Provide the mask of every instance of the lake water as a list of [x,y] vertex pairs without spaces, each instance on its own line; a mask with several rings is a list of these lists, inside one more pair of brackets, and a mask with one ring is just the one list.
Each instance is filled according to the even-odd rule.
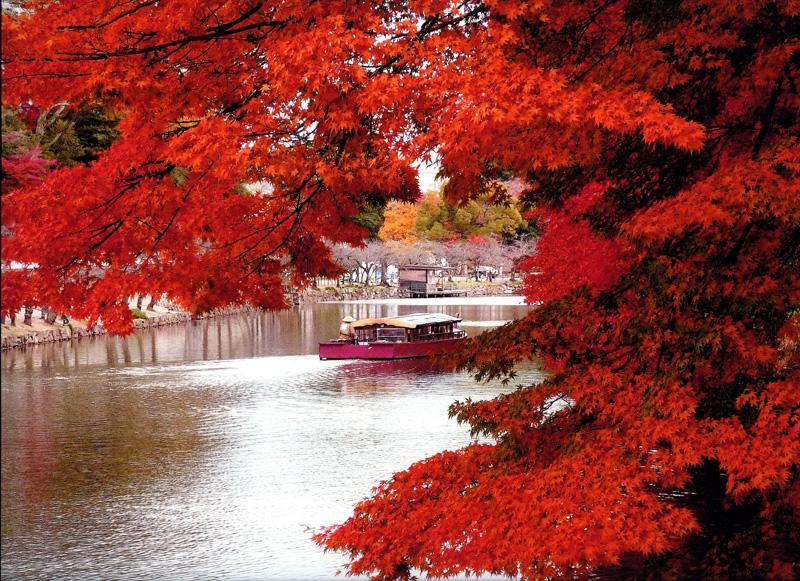
[[[355,502],[368,495],[371,487],[417,460],[444,449],[455,449],[470,442],[468,429],[447,418],[447,408],[454,400],[491,398],[504,390],[499,384],[477,384],[466,374],[435,372],[425,360],[394,362],[339,362],[318,360],[316,342],[336,336],[341,317],[385,316],[420,311],[460,313],[470,335],[527,313],[528,306],[323,304],[277,313],[243,315],[145,331],[126,337],[101,337],[2,353],[2,575],[4,579],[332,579],[345,557],[324,552],[309,539],[313,530],[347,519]],[[523,380],[539,381],[542,375],[530,368]]]

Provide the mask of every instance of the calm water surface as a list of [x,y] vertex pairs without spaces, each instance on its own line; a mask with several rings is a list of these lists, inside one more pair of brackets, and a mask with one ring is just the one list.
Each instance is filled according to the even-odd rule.
[[[354,503],[369,494],[371,487],[417,460],[441,450],[458,448],[470,442],[467,429],[448,419],[447,408],[455,399],[493,397],[502,391],[499,385],[478,385],[467,375],[435,372],[423,361],[387,362],[339,362],[318,360],[317,341],[335,337],[342,316],[385,316],[426,310],[461,314],[470,333],[480,332],[492,323],[521,317],[528,307],[352,305],[326,304],[278,313],[239,316],[141,332],[126,338],[98,338],[4,352],[2,361],[2,579],[142,579],[146,578],[331,579],[345,560],[341,555],[325,553],[310,540],[311,530],[347,519]],[[542,377],[532,368],[524,379],[534,381]]]

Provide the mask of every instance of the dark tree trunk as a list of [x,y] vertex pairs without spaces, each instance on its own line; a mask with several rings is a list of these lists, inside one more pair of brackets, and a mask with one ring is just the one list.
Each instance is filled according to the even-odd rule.
[[139,294],[137,300],[136,307],[138,310],[142,310],[143,295]]
[[58,314],[57,312],[49,308],[48,307],[47,314],[46,319],[45,319],[48,324],[54,324]]
[[33,307],[27,307],[26,305],[24,313],[24,319],[23,324],[28,326],[32,326]]
[[41,308],[41,319],[46,320],[50,310],[50,308],[45,306]]

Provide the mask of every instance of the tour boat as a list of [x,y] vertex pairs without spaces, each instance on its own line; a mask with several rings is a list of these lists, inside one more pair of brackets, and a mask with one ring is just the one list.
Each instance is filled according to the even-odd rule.
[[382,318],[371,318],[356,320],[349,318],[344,319],[338,340],[319,343],[319,359],[401,359],[430,356],[450,350],[467,336],[464,332],[456,327],[462,318],[436,313],[416,313],[402,316]]

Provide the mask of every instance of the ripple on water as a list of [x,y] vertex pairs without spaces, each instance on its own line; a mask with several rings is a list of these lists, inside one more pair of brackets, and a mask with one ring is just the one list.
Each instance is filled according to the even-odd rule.
[[[117,366],[54,364],[49,367],[3,365],[2,422],[2,576],[31,579],[68,578],[95,579],[163,578],[330,579],[343,563],[343,556],[324,553],[310,541],[310,529],[343,520],[376,483],[428,455],[470,443],[467,429],[448,419],[447,409],[455,399],[493,397],[503,389],[498,385],[477,385],[468,375],[437,372],[425,361],[379,362],[322,361],[314,354],[151,362]],[[202,334],[188,338],[173,329],[165,335],[154,334],[153,345],[168,337],[163,353],[176,353],[182,345],[203,340]],[[232,325],[231,344],[246,353],[248,343],[234,332],[250,332],[254,325]],[[543,376],[533,368],[520,381],[538,382]],[[336,309],[331,317],[333,330],[321,329],[323,337],[333,332],[342,311]],[[496,321],[505,314],[493,306],[486,316]],[[291,342],[311,344],[319,338],[291,338]]]

